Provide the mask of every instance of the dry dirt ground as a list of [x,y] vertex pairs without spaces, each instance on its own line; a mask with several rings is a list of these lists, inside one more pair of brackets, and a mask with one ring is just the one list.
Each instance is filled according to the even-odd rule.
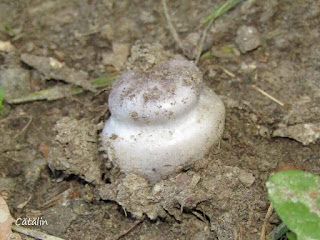
[[[100,148],[99,136],[101,125],[109,116],[107,100],[110,86],[97,92],[91,89],[90,81],[101,77],[118,75],[123,71],[129,58],[133,61],[137,50],[133,46],[156,46],[155,53],[149,49],[146,55],[157,58],[157,51],[164,51],[169,55],[182,54],[169,31],[160,1],[125,0],[121,1],[103,0],[0,0],[0,42],[9,41],[14,48],[2,50],[0,54],[0,85],[5,91],[4,114],[0,116],[0,192],[5,198],[14,217],[42,217],[48,221],[48,226],[31,227],[65,239],[178,239],[258,239],[269,204],[266,192],[265,183],[271,173],[284,163],[295,164],[311,172],[320,173],[320,95],[320,2],[315,0],[294,0],[246,1],[216,20],[208,31],[204,54],[198,64],[204,76],[205,83],[221,96],[227,111],[225,130],[219,148],[215,147],[204,160],[184,168],[177,174],[153,186],[138,176],[133,175],[124,177],[106,159]],[[183,53],[192,58],[198,43],[191,42],[205,29],[198,27],[202,20],[224,1],[196,0],[167,1],[172,21],[180,37],[189,51]],[[15,104],[14,100],[36,91],[54,88],[63,91],[60,99],[55,99]],[[267,232],[281,222],[274,212],[267,224]],[[55,66],[65,64],[63,73],[50,69],[47,60]],[[74,94],[69,87],[80,86],[84,89]],[[246,37],[254,41],[248,46],[241,45]],[[253,33],[243,36],[247,27],[253,27]],[[278,102],[263,94],[262,90],[275,98]],[[58,162],[54,160],[58,155],[62,161]],[[21,239],[31,239],[22,234]]]

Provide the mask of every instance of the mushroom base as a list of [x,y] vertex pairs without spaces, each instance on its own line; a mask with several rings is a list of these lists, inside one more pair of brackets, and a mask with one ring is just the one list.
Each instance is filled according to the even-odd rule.
[[159,180],[164,176],[176,171],[177,167],[186,163],[202,159],[211,147],[220,140],[224,128],[225,116],[225,108],[219,97],[211,90],[205,87],[200,95],[198,104],[189,112],[176,118],[169,118],[167,123],[155,123],[148,125],[142,127],[140,123],[136,123],[122,121],[111,116],[105,125],[102,133],[103,139],[103,144],[108,154],[108,158],[117,165],[118,165],[123,172],[127,173],[131,172],[145,176],[151,182],[155,182]]

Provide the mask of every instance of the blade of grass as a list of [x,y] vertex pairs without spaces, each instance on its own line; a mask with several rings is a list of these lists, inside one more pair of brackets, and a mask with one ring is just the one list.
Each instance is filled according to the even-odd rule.
[[103,77],[96,78],[96,79],[92,81],[92,86],[93,84],[96,88],[100,88],[110,86],[118,77],[118,76],[116,73],[115,75],[111,75]]
[[61,99],[68,96],[75,95],[79,94],[83,92],[83,88],[76,86],[64,85],[62,86],[57,86],[49,89],[45,89],[35,92],[29,94],[25,96],[8,101],[10,103],[14,104],[18,104],[28,102],[43,100],[51,101]]
[[197,64],[199,62],[203,48],[207,32],[215,20],[217,18],[222,15],[235,6],[243,0],[228,0],[217,8],[204,20],[202,25],[207,25],[204,31],[200,40],[200,42],[197,55],[195,62]]
[[4,98],[4,93],[1,87],[0,90],[0,114],[3,114],[4,112],[3,102]]
[[244,0],[228,0],[213,11],[208,17],[204,19],[202,23],[204,24],[208,24],[210,21],[214,20],[225,13],[232,8]]

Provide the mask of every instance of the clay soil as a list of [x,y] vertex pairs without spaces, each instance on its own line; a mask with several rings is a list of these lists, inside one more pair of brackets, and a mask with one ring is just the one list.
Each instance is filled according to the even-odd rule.
[[[320,3],[315,0],[251,1],[247,0],[216,20],[208,32],[207,39],[211,40],[198,64],[206,83],[222,98],[227,110],[225,130],[219,148],[214,148],[210,153],[206,165],[184,170],[186,175],[199,174],[198,184],[216,194],[189,208],[176,206],[177,212],[168,211],[153,221],[146,217],[138,218],[125,209],[115,200],[103,200],[97,193],[96,184],[80,176],[50,169],[47,162],[49,153],[57,133],[53,128],[64,116],[77,120],[86,119],[98,125],[109,117],[107,101],[110,87],[98,93],[87,91],[54,101],[35,101],[19,104],[4,103],[5,113],[0,116],[0,192],[5,198],[13,217],[43,217],[49,222],[49,226],[37,226],[29,227],[66,239],[162,239],[220,239],[258,239],[269,205],[265,184],[271,173],[284,164],[293,164],[313,173],[320,173],[320,140],[305,145],[291,138],[273,136],[273,132],[277,129],[304,123],[320,124]],[[57,59],[75,70],[88,72],[89,80],[122,73],[126,61],[125,46],[129,49],[139,40],[144,43],[159,43],[167,52],[183,55],[169,31],[160,1],[125,0],[121,1],[105,0],[0,0],[0,41],[11,41],[16,50],[6,53],[0,52],[1,70],[22,68],[30,74],[27,93],[67,84],[57,79],[45,80],[36,68],[31,67],[20,60],[20,55],[24,53]],[[181,39],[185,39],[191,33],[202,33],[204,28],[198,28],[202,20],[224,1],[200,0],[184,0],[180,1],[167,1],[172,21]],[[241,54],[236,41],[237,31],[242,25],[256,27],[261,42],[258,48]],[[267,233],[282,222],[274,212],[266,225]],[[115,177],[107,177],[109,165],[102,169],[101,179],[108,185]],[[278,103],[258,91],[253,85],[273,96],[283,104]],[[96,138],[97,158],[103,160],[103,154],[99,153],[100,141]],[[227,180],[219,188],[216,176]],[[123,44],[118,52],[113,46],[118,43]],[[33,239],[22,235],[21,239]]]

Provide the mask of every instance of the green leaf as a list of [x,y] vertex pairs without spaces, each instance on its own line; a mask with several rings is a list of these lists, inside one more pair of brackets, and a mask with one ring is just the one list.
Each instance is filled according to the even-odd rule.
[[212,20],[214,20],[225,13],[232,8],[244,0],[228,0],[217,8],[213,10],[213,11],[208,17],[203,20],[203,24],[207,24],[208,23]]
[[276,173],[270,177],[266,184],[270,201],[272,202],[276,212],[289,229],[297,234],[297,238],[303,240],[315,240],[320,239],[320,176],[318,175],[298,170],[287,170]]
[[288,232],[286,235],[286,236],[288,239],[289,240],[297,240],[297,238],[296,234],[292,232]]
[[0,114],[3,114],[4,112],[3,102],[4,98],[4,93],[2,88],[0,88]]

